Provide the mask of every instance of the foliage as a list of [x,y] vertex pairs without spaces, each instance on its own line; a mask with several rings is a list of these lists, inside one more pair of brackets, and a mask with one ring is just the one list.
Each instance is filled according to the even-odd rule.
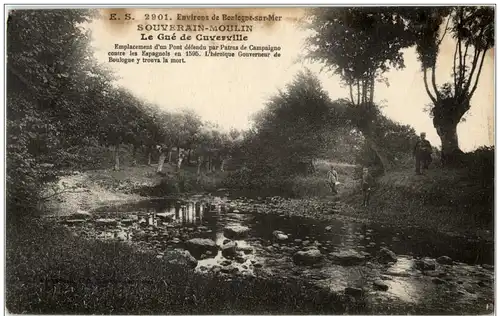
[[[165,150],[170,150],[174,147],[187,149],[208,146],[212,152],[225,150],[235,138],[215,128],[210,139],[202,137],[202,122],[198,115],[191,111],[172,113],[161,110],[157,106],[137,97],[127,90],[118,86],[112,73],[95,59],[91,45],[91,37],[87,26],[98,13],[93,10],[70,9],[66,10],[13,10],[9,12],[7,31],[7,117],[7,197],[9,210],[25,209],[34,210],[40,201],[39,193],[48,181],[54,181],[63,169],[78,167],[86,169],[90,163],[96,168],[107,164],[102,159],[127,158],[120,146],[132,152],[131,161],[136,162],[136,152],[152,156],[153,150],[158,144]],[[113,146],[118,157],[113,158],[99,150]],[[236,131],[231,134],[237,138]]]
[[337,104],[332,103],[318,80],[310,71],[306,70],[297,74],[294,80],[269,100],[264,110],[256,115],[254,129],[248,132],[242,143],[236,150],[243,166],[241,170],[232,174],[232,181],[243,186],[258,188],[285,188],[290,176],[312,172],[313,166],[312,162],[329,147],[328,141],[334,140],[330,136],[336,127],[341,125],[342,108]]
[[[86,141],[94,134],[88,120],[94,114],[91,108],[86,107],[87,98],[92,98],[95,92],[86,80],[82,80],[82,74],[93,73],[93,77],[106,76],[106,71],[97,71],[96,65],[88,55],[89,34],[79,25],[90,20],[94,16],[94,11],[84,10],[14,10],[9,13],[7,28],[7,118],[7,202],[10,209],[30,209],[38,204],[38,194],[43,184],[57,176],[57,163],[67,148]],[[47,168],[48,163],[55,165],[56,169]],[[43,36],[32,36],[39,33]]]
[[[443,142],[443,150],[447,155],[459,151],[456,127],[465,113],[470,109],[470,100],[476,89],[487,51],[494,45],[494,7],[468,7],[464,6],[448,7],[434,7],[332,8],[320,8],[309,10],[308,22],[305,26],[314,32],[307,40],[309,50],[306,56],[313,60],[322,62],[326,68],[335,72],[350,89],[350,102],[360,109],[353,110],[359,119],[353,121],[373,145],[379,145],[371,137],[371,123],[375,117],[377,110],[373,101],[375,80],[384,80],[383,74],[391,68],[404,68],[402,49],[415,46],[423,71],[426,90],[433,103],[431,110],[434,125]],[[453,82],[438,86],[436,82],[436,65],[441,43],[448,33],[456,42],[453,67]],[[430,84],[427,76],[431,69]],[[380,160],[387,160],[378,154]]]
[[322,88],[319,80],[307,70],[298,74],[292,83],[287,86],[285,91],[281,91],[268,102],[267,107],[257,116],[255,127],[258,131],[257,138],[262,145],[262,150],[267,151],[268,155],[259,155],[268,157],[267,165],[272,166],[288,173],[302,172],[302,165],[309,162],[325,149],[325,133],[330,133],[339,121],[341,110],[332,103],[327,94]]
[[[340,8],[315,8],[310,11],[308,28],[313,30],[314,34],[307,41],[310,47],[307,57],[324,63],[326,67],[334,71],[351,88],[351,103],[358,105],[364,103],[373,102],[373,83],[375,79],[383,80],[382,75],[392,67],[397,69],[404,67],[402,50],[411,44],[411,40],[408,36],[407,29],[403,19],[394,13],[390,7],[351,7]],[[352,93],[352,88],[358,88],[356,99]],[[368,96],[368,90],[372,97]]]
[[[460,152],[456,132],[456,127],[464,115],[470,108],[470,101],[476,90],[486,54],[494,45],[494,7],[483,7],[457,6],[455,7],[421,7],[413,9],[404,9],[401,14],[408,22],[415,37],[417,54],[422,66],[426,91],[432,102],[430,113],[433,119],[433,123],[442,141],[442,148],[447,156]],[[446,35],[451,35],[455,43],[455,47],[452,71],[452,82],[447,82],[440,86],[436,83],[436,73],[437,59],[442,42]],[[428,74],[430,69],[431,78],[429,83]]]
[[321,62],[329,70],[340,76],[342,82],[349,87],[350,97],[350,108],[347,112],[347,116],[355,128],[362,132],[372,150],[377,156],[384,170],[390,168],[390,161],[379,148],[382,140],[375,135],[373,123],[380,115],[379,110],[374,102],[375,81],[388,82],[382,75],[392,68],[399,69],[404,67],[403,54],[402,50],[412,45],[413,41],[412,33],[408,31],[408,26],[402,16],[395,14],[395,8],[389,7],[376,8],[372,7],[340,7],[338,8],[317,8],[310,10],[308,15],[309,19],[305,26],[314,32],[307,40],[309,48],[306,57],[312,60]]
[[330,133],[325,133],[326,141],[326,150],[322,153],[318,153],[318,158],[320,158],[351,164],[355,164],[356,162],[355,157],[361,149],[364,144],[364,136],[355,128],[347,124],[343,127],[339,127]]
[[[369,128],[364,131],[370,137],[364,137],[364,135],[359,135],[360,149],[355,153],[356,163],[366,166],[370,166],[383,172],[385,167],[380,158],[381,156],[385,158],[387,162],[395,167],[407,154],[411,154],[416,141],[418,137],[415,131],[411,126],[400,124],[386,117],[377,107],[373,107],[369,116],[373,118],[370,121]],[[347,107],[346,116],[353,126],[359,126],[358,120],[367,120],[363,113],[367,111],[357,107]],[[373,148],[373,143],[369,142],[373,142],[377,144],[377,152]]]
[[464,166],[469,172],[472,178],[482,179],[483,183],[483,186],[491,189],[491,196],[494,197],[493,187],[495,171],[495,150],[493,146],[489,147],[485,146],[482,146],[471,152],[465,154],[463,158],[463,162]]

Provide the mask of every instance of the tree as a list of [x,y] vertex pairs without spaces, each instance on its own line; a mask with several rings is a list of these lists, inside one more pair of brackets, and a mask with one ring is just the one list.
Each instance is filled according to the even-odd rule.
[[[11,10],[7,19],[7,152],[7,197],[8,209],[32,209],[42,197],[38,194],[45,183],[56,179],[61,163],[72,147],[92,139],[98,135],[91,129],[95,120],[94,105],[87,102],[110,79],[110,74],[96,62],[90,50],[90,33],[81,25],[95,17],[95,10],[71,10]],[[49,163],[51,168],[43,167]]]
[[104,93],[101,103],[103,107],[99,110],[100,116],[98,123],[101,136],[101,143],[114,148],[114,159],[115,163],[114,167],[115,171],[120,169],[119,149],[122,144],[127,144],[136,147],[140,146],[140,137],[145,133],[146,125],[142,121],[147,115],[141,101],[126,89],[120,88],[113,88]]
[[220,169],[222,172],[225,171],[226,162],[231,158],[232,158],[235,152],[238,148],[241,143],[242,139],[242,135],[241,131],[237,130],[238,129],[231,128],[229,132],[222,135],[222,141],[220,153]]
[[194,145],[200,132],[200,129],[202,125],[202,121],[198,114],[191,110],[183,110],[182,112],[176,115],[177,119],[176,124],[178,130],[177,135],[176,145],[178,149],[178,160],[177,165],[179,169],[182,164],[183,159],[187,158],[189,164],[192,148]]
[[[442,142],[443,159],[446,164],[452,164],[457,161],[462,152],[458,146],[457,125],[470,108],[470,101],[476,90],[486,54],[494,45],[494,7],[472,7],[458,6],[444,8],[436,7],[420,8],[413,10],[405,11],[404,15],[408,18],[416,39],[416,46],[419,60],[421,63],[426,91],[433,104],[430,113],[433,119],[433,124]],[[436,82],[436,65],[441,43],[447,34],[450,34],[455,41],[455,47],[452,72],[452,82],[439,86]]]
[[293,81],[269,100],[265,109],[258,114],[255,119],[256,139],[256,151],[251,155],[259,167],[266,173],[267,168],[274,169],[278,172],[291,173],[298,172],[307,173],[313,165],[312,163],[319,153],[325,149],[325,130],[332,129],[338,122],[340,110],[333,105],[328,95],[323,89],[319,80],[308,69],[297,74]]
[[340,76],[342,82],[348,86],[350,99],[352,109],[348,112],[352,122],[361,131],[371,147],[377,154],[385,170],[390,167],[390,162],[380,149],[381,145],[374,140],[373,133],[373,121],[378,113],[374,101],[375,81],[388,81],[382,75],[392,68],[399,69],[404,67],[403,55],[402,50],[413,43],[404,18],[394,13],[394,9],[387,7],[352,7],[350,8],[313,8],[308,15],[309,19],[306,27],[315,32],[307,39],[308,49],[306,57],[312,60],[321,62],[329,70]]
[[178,129],[175,124],[175,117],[171,113],[165,112],[160,113],[158,118],[159,128],[159,136],[160,142],[158,146],[158,149],[160,153],[159,158],[157,170],[158,174],[159,173],[163,172],[163,167],[166,157],[167,153],[170,154],[172,150],[173,146],[175,146],[177,139],[176,133],[178,133]]
[[220,130],[219,126],[212,124],[208,122],[205,122],[197,135],[196,144],[194,150],[196,154],[197,158],[197,173],[199,177],[201,174],[201,166],[205,163],[207,173],[214,171],[215,167],[215,161],[223,148],[224,144],[224,134]]

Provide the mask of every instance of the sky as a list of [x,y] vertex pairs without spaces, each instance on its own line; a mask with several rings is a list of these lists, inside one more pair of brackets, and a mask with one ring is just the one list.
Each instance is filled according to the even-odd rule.
[[[292,80],[296,73],[306,66],[319,76],[324,88],[333,100],[348,97],[348,90],[342,87],[339,78],[321,69],[321,65],[298,60],[298,56],[302,53],[307,32],[299,29],[293,23],[301,14],[301,9],[297,8],[282,9],[253,9],[252,14],[276,13],[285,17],[284,21],[267,24],[254,24],[253,32],[244,34],[249,36],[248,44],[281,46],[281,57],[263,58],[242,58],[196,57],[187,59],[185,64],[131,64],[107,63],[120,78],[118,84],[130,90],[138,96],[167,110],[193,109],[205,120],[214,122],[227,129],[232,128],[245,129],[251,126],[252,115],[265,107],[266,101]],[[385,73],[390,85],[377,84],[375,88],[375,101],[383,104],[382,112],[390,118],[400,123],[412,125],[418,133],[426,131],[428,140],[437,147],[441,143],[429,116],[423,110],[430,100],[426,93],[420,68],[414,49],[410,48],[404,52],[406,69]],[[494,144],[494,53],[486,56],[477,91],[471,101],[472,107],[466,115],[466,121],[458,125],[459,146],[467,152],[480,146]],[[99,20],[91,24],[96,57],[103,62],[108,62],[108,52],[113,50],[115,44],[144,44],[137,29],[137,24],[147,22],[141,19],[148,10],[135,9],[133,16],[137,19],[127,24],[113,24],[109,21]],[[452,38],[446,37],[442,44],[437,66],[437,82],[442,84],[450,79],[453,62],[454,44]],[[171,16],[176,16],[180,9],[161,9]],[[153,40],[146,44],[170,44],[168,41]],[[250,14],[244,9],[238,9],[238,14]],[[217,13],[234,13],[218,8]],[[215,12],[205,9],[201,14],[211,14]],[[174,21],[154,21],[158,23],[174,23]],[[201,44],[194,40],[183,43]],[[186,10],[181,14],[193,13]]]

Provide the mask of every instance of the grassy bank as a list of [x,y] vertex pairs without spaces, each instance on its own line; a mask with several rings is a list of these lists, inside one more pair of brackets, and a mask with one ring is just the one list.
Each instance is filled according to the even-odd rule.
[[[9,312],[39,314],[47,313],[68,314],[72,313],[155,314],[267,314],[278,313],[295,314],[314,313],[367,312],[362,305],[346,304],[344,298],[304,283],[282,280],[235,279],[226,281],[217,276],[196,274],[187,268],[170,264],[153,253],[142,253],[127,244],[77,238],[64,228],[35,218],[18,224],[9,221],[7,232],[6,265],[6,305]],[[315,174],[292,179],[295,195],[309,198],[291,200],[283,205],[283,212],[299,212],[303,216],[331,218],[344,216],[402,226],[409,225],[436,230],[492,236],[493,185],[465,169],[446,170],[434,168],[422,176],[415,176],[412,170],[394,171],[380,178],[369,208],[362,209],[356,177],[359,168],[351,165],[335,165],[344,186],[340,188],[339,203],[335,203],[325,184],[329,163],[322,163]],[[119,171],[104,170],[84,172],[78,176],[83,187],[91,191],[77,194],[83,200],[113,201],[127,196],[176,194],[182,192],[210,191],[222,187],[225,174],[219,172],[205,175],[198,181],[195,167],[186,167],[179,174],[173,166],[166,165],[164,175],[158,175],[154,166],[127,167]],[[70,210],[94,208],[91,204],[70,204]],[[332,207],[338,208],[332,213]]]
[[127,244],[84,240],[71,235],[66,229],[36,220],[32,220],[22,225],[10,226],[7,231],[6,273],[6,307],[10,313],[50,314],[70,314],[74,313],[95,314],[221,314],[322,313],[337,313],[345,310],[342,298],[305,284],[280,280],[240,280],[224,281],[219,277],[198,275],[184,267],[168,264],[154,254],[138,252]]
[[[423,176],[416,176],[413,170],[408,168],[390,172],[378,179],[368,208],[362,207],[362,197],[359,186],[360,166],[332,163],[340,176],[339,195],[334,197],[328,188],[326,175],[332,162],[320,161],[316,166],[316,172],[306,176],[297,176],[285,179],[286,183],[282,183],[275,179],[276,185],[275,191],[264,184],[258,189],[242,190],[239,194],[256,197],[283,195],[299,199],[314,199],[315,205],[324,202],[328,205],[333,199],[340,201],[344,206],[339,209],[341,215],[399,226],[413,226],[440,231],[474,235],[486,238],[493,238],[493,177],[488,178],[478,172],[471,171],[470,168],[452,169],[443,169],[433,165]],[[180,172],[172,165],[166,164],[162,175],[156,173],[156,166],[143,166],[126,167],[119,171],[99,170],[84,172],[83,187],[92,189],[88,193],[75,195],[83,202],[64,204],[66,210],[85,209],[92,208],[91,201],[104,203],[118,199],[124,200],[152,196],[163,196],[182,193],[211,192],[223,187],[233,190],[239,188],[228,185],[226,172],[203,173],[198,179],[195,166],[184,166]],[[64,195],[64,200],[72,202],[73,194]],[[320,216],[316,211],[306,212],[310,216]]]
[[487,181],[472,177],[468,169],[455,169],[445,170],[436,168],[427,171],[423,176],[415,175],[412,170],[400,171],[389,173],[380,178],[371,198],[370,206],[366,208],[361,207],[361,193],[354,191],[347,194],[343,197],[343,201],[353,206],[352,215],[371,219],[381,222],[389,222],[395,225],[412,225],[437,231],[462,233],[490,239],[493,238],[493,216],[494,204],[493,179]]
[[[369,207],[362,207],[362,193],[360,187],[361,166],[342,164],[320,161],[316,166],[314,174],[297,176],[286,179],[281,186],[274,184],[287,196],[294,198],[289,207],[291,213],[303,216],[334,218],[339,215],[401,227],[412,226],[435,231],[468,235],[488,239],[493,239],[494,180],[489,155],[484,161],[474,153],[468,166],[460,168],[442,168],[435,163],[421,176],[415,174],[410,161],[378,178],[372,194]],[[332,195],[327,184],[327,172],[332,164],[339,175],[338,195]],[[327,211],[332,200],[338,200],[342,205],[334,215]],[[262,196],[277,195],[272,189],[258,191]],[[318,209],[325,209],[326,213],[317,212]],[[314,205],[310,211],[307,205]]]
[[90,170],[67,175],[60,178],[58,182],[46,186],[43,196],[52,196],[43,206],[42,214],[68,215],[79,210],[86,211],[110,204],[125,202],[132,202],[151,197],[163,197],[169,195],[176,195],[181,193],[210,192],[220,187],[224,172],[214,172],[208,175],[204,174],[198,178],[196,174],[196,167],[190,166],[184,166],[180,172],[172,164],[165,164],[162,174],[157,174],[157,165],[147,166],[149,165],[128,166],[116,171],[111,169]]

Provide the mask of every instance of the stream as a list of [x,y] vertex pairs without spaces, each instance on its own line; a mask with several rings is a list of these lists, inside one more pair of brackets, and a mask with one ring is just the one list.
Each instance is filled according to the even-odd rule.
[[494,244],[415,229],[396,229],[374,224],[359,223],[343,219],[323,222],[312,219],[258,211],[267,203],[201,195],[194,195],[187,199],[156,199],[99,208],[91,212],[61,219],[62,223],[82,237],[110,240],[120,240],[157,253],[159,257],[172,258],[168,255],[173,251],[181,255],[181,259],[174,259],[175,263],[187,264],[198,273],[212,273],[229,280],[236,277],[261,278],[297,278],[355,298],[362,296],[374,309],[384,313],[388,311],[403,312],[409,307],[414,311],[424,307],[436,314],[441,313],[493,312],[494,260]]

